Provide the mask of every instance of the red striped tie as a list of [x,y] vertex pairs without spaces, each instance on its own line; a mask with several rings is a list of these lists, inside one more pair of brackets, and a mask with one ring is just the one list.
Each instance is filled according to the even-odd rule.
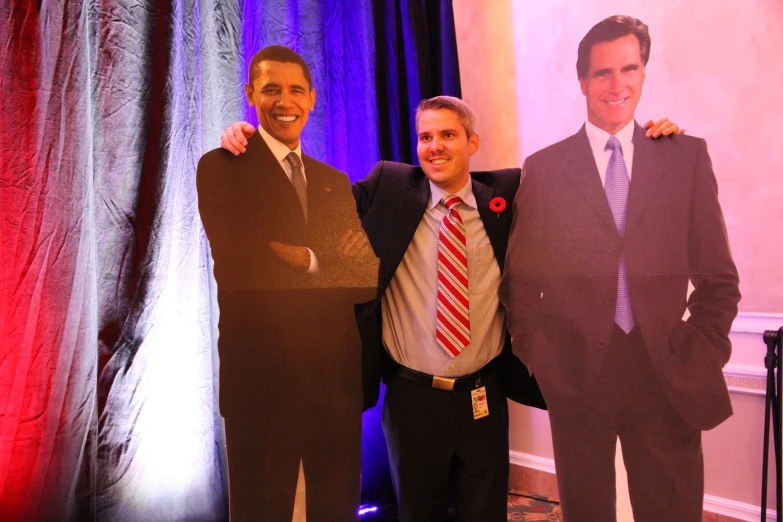
[[442,221],[439,236],[438,259],[438,282],[436,338],[438,343],[453,359],[470,343],[470,326],[466,237],[464,223],[456,208],[463,201],[458,196],[448,195],[441,201],[448,210]]

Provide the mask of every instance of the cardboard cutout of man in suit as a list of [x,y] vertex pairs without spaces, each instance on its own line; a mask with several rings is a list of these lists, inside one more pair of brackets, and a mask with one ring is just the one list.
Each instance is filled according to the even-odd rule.
[[[619,435],[627,474],[635,521],[701,521],[703,496],[703,466],[700,432],[717,426],[733,412],[721,369],[730,358],[731,345],[728,336],[740,297],[737,272],[730,253],[711,163],[704,139],[676,135],[664,140],[646,140],[633,115],[641,94],[651,44],[646,25],[628,16],[613,16],[592,27],[580,44],[576,71],[587,103],[587,122],[575,135],[529,156],[524,163],[522,184],[516,197],[501,298],[507,309],[514,351],[535,375],[549,407],[559,491],[565,521],[614,521],[615,505],[614,454]],[[689,280],[696,289],[687,296]]]
[[197,182],[200,214],[212,251],[219,303],[220,410],[225,419],[229,472],[231,521],[291,521],[300,462],[306,475],[307,521],[356,520],[359,501],[361,441],[361,380],[360,341],[352,305],[376,295],[378,265],[364,240],[347,176],[301,152],[300,135],[316,97],[307,65],[297,53],[283,46],[269,46],[258,52],[251,62],[246,93],[249,104],[257,109],[260,126],[247,142],[247,153],[238,158],[219,148],[204,155],[198,165]]

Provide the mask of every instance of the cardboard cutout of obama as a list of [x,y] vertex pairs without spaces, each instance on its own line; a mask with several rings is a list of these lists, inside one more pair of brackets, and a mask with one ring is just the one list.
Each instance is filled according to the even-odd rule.
[[245,91],[249,105],[256,107],[260,126],[247,142],[246,153],[238,157],[220,148],[205,154],[199,161],[197,179],[199,210],[212,252],[219,304],[220,410],[225,419],[229,474],[231,520],[291,520],[300,462],[305,473],[308,521],[356,519],[360,487],[362,389],[360,343],[352,306],[375,296],[379,268],[362,232],[347,176],[303,153],[299,137],[317,97],[307,65],[297,53],[283,46],[268,46],[252,57]]

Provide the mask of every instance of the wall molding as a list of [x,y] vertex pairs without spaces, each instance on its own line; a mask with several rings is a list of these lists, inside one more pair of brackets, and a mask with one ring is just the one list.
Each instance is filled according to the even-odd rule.
[[763,334],[765,330],[777,330],[783,326],[783,313],[768,313],[746,312],[739,312],[731,327],[731,333]]
[[[766,392],[767,371],[762,364],[756,365],[749,365],[727,364],[723,370],[729,392],[750,395],[765,396]],[[776,330],[783,326],[783,313],[740,312],[732,323],[731,334],[747,334],[758,336],[760,363],[764,353],[761,336],[765,330]]]
[[763,366],[749,365],[727,364],[723,369],[725,379],[730,392],[759,396],[765,396],[767,384],[767,370]]
[[[721,497],[706,494],[704,497],[704,510],[710,512],[734,518],[741,521],[758,521],[761,513],[761,507]],[[552,474],[555,475],[555,467],[554,460],[521,452],[511,450],[509,453],[510,464]],[[776,511],[767,509],[767,522],[775,522],[776,518]]]

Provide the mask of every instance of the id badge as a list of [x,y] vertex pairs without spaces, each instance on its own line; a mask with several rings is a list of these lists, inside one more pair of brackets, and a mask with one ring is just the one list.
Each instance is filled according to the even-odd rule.
[[489,415],[488,405],[485,386],[474,389],[471,393],[473,410],[474,420],[485,417]]

